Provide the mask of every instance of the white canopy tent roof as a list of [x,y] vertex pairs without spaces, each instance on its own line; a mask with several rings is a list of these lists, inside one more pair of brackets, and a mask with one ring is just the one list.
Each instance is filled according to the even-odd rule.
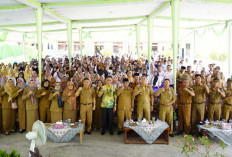
[[[136,24],[140,23],[146,26],[146,16],[153,14],[154,20],[153,26],[156,28],[159,27],[168,28],[172,26],[171,16],[171,7],[168,0],[163,0],[107,0],[109,1],[101,0],[37,0],[42,7],[50,9],[48,11],[44,10],[43,21],[43,31],[67,29],[66,23],[71,20],[73,24],[73,28],[80,27],[84,29],[90,28],[94,28],[94,30],[98,30],[103,27],[132,27]],[[180,8],[180,28],[191,29],[197,29],[198,27],[223,23],[232,20],[232,16],[231,12],[232,8],[232,1],[226,0],[182,0]],[[33,4],[28,0],[0,0],[0,30],[12,30],[26,32],[36,31],[36,19]],[[161,9],[159,8],[165,6]]]

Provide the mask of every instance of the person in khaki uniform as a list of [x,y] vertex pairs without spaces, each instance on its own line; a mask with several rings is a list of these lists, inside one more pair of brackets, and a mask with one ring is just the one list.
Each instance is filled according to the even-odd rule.
[[102,110],[101,105],[102,101],[102,97],[98,97],[99,92],[101,87],[103,86],[103,82],[100,80],[96,81],[97,83],[97,87],[95,88],[96,98],[96,108],[93,113],[94,119],[93,117],[94,123],[94,127],[95,129],[99,129],[102,128]]
[[76,121],[77,112],[76,97],[75,95],[76,91],[75,84],[71,81],[67,83],[67,87],[65,89],[62,94],[62,101],[64,101],[63,120],[71,119],[71,123],[77,122]]
[[23,92],[24,88],[26,88],[26,85],[23,78],[18,78],[17,81],[17,88],[20,89],[21,89],[21,90],[18,95],[17,98],[18,110],[18,114],[19,128],[19,132],[21,133],[25,132],[26,128],[26,105],[25,101],[22,100]]
[[132,102],[133,96],[132,98],[133,93],[133,89],[129,87],[129,80],[127,79],[123,79],[123,86],[118,88],[117,94],[118,98],[118,108],[117,112],[118,116],[118,135],[121,135],[123,132],[123,124],[125,119],[131,120],[131,116],[133,109]]
[[39,120],[38,106],[38,102],[35,97],[35,94],[38,90],[33,80],[29,80],[28,85],[28,87],[24,89],[22,99],[24,101],[26,101],[26,130],[27,132],[32,131],[32,127],[34,122],[38,120]]
[[51,115],[51,123],[56,123],[57,121],[61,121],[62,119],[63,105],[63,101],[61,100],[61,96],[62,92],[61,91],[61,87],[59,82],[58,81],[55,85],[55,87],[52,91],[49,96],[49,101],[51,101],[51,105],[50,109]]
[[50,109],[51,101],[48,99],[50,94],[52,90],[52,89],[49,85],[49,81],[47,79],[42,82],[42,88],[38,90],[35,96],[39,101],[39,109],[40,121],[45,122],[43,123],[47,122],[50,123],[51,121],[51,116]]
[[141,77],[141,81],[140,85],[136,86],[134,90],[134,96],[137,96],[137,117],[141,119],[143,118],[143,113],[145,113],[145,118],[146,120],[150,120],[150,116],[152,109],[153,111],[154,96],[154,92],[152,88],[152,87],[147,84],[147,79],[146,75],[144,75]]
[[189,87],[189,78],[183,78],[183,86],[179,88],[177,96],[177,101],[176,105],[177,105],[175,108],[179,107],[178,108],[178,113],[179,119],[178,123],[179,131],[177,134],[182,134],[184,128],[185,134],[189,134],[190,133],[191,123],[191,109],[192,97],[196,95],[195,94],[192,88]]
[[224,112],[223,116],[226,121],[227,124],[229,119],[232,115],[232,80],[230,77],[227,81],[227,88],[225,92],[225,96],[226,95],[224,99],[222,100],[224,100],[223,111]]
[[86,77],[83,81],[83,87],[79,87],[79,88],[75,95],[76,97],[80,96],[80,116],[81,120],[85,127],[86,121],[87,123],[87,127],[84,129],[86,130],[85,132],[89,135],[91,134],[92,118],[92,114],[94,109],[95,111],[96,98],[95,100],[96,94],[95,96],[95,91],[90,85],[90,80],[87,78]]
[[206,96],[209,92],[209,89],[207,85],[201,83],[201,76],[200,74],[196,74],[195,77],[195,83],[192,87],[194,91],[195,95],[192,99],[193,100],[192,107],[191,112],[192,110],[192,133],[195,133],[196,131],[196,123],[197,123],[204,120],[204,117],[206,105]]
[[159,89],[155,95],[157,98],[160,94],[161,95],[160,100],[160,104],[159,119],[162,121],[166,121],[168,124],[170,128],[170,132],[169,133],[172,138],[173,136],[173,108],[172,104],[176,101],[175,91],[174,90],[170,88],[170,84],[169,79],[165,79],[164,82],[164,87]]
[[181,69],[177,72],[176,83],[177,92],[179,88],[181,83],[182,83],[182,75],[184,74],[186,67],[185,66],[181,66]]
[[14,86],[14,82],[13,79],[9,78],[4,88],[0,93],[0,96],[2,96],[2,126],[3,134],[4,132],[6,136],[7,135],[11,132],[13,132],[15,131],[16,113],[16,109],[14,109],[12,108],[12,104],[15,100],[15,99],[20,91]]
[[219,80],[218,78],[214,78],[212,83],[212,87],[209,89],[208,100],[208,119],[210,122],[216,120],[214,121],[219,120],[220,120],[221,114],[221,105],[222,97],[225,97],[225,94],[223,90],[219,89]]

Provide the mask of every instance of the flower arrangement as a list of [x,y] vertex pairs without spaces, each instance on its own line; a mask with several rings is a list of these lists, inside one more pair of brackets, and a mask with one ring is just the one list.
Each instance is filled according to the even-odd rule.
[[[208,157],[214,156],[219,157],[224,157],[224,155],[220,153],[216,152],[216,150],[220,148],[224,150],[227,146],[224,142],[220,142],[219,145],[220,146],[215,147],[213,146],[211,141],[210,140],[207,136],[199,137],[198,140],[200,141],[196,141],[194,137],[190,135],[183,135],[185,136],[181,139],[178,139],[177,142],[178,145],[174,145],[177,147],[182,149],[182,152],[180,152],[185,154],[185,156],[190,157],[191,155],[195,155],[199,156]],[[199,145],[200,145],[204,146],[200,148],[202,148],[200,151]]]

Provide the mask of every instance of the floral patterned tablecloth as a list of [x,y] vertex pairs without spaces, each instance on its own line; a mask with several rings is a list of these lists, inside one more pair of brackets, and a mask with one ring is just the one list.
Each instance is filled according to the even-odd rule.
[[83,130],[83,124],[78,124],[78,127],[77,128],[73,128],[67,127],[66,126],[62,129],[57,129],[53,127],[54,123],[53,125],[52,123],[50,127],[46,127],[46,133],[48,138],[52,141],[58,143],[66,143],[70,142],[75,135],[81,130]]
[[141,126],[142,125],[136,126],[131,126],[130,127],[129,122],[124,122],[124,127],[127,127],[132,129],[140,136],[149,144],[151,144],[163,133],[165,129],[169,127],[169,125],[165,122],[159,121],[157,121],[153,124],[149,125],[145,127]]
[[229,146],[231,146],[232,144],[232,129],[228,130],[219,129],[214,127],[208,128],[203,125],[198,125],[199,132],[202,128],[203,129],[209,131],[211,133],[211,137],[212,135],[217,137]]

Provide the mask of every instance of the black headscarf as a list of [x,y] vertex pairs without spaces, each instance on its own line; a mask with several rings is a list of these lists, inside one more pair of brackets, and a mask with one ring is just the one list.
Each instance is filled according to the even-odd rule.
[[[42,87],[47,90],[49,89],[50,83],[48,79],[45,79],[42,83]],[[48,82],[49,83],[48,87],[46,87],[44,86],[45,82]]]
[[155,76],[153,82],[153,86],[155,86],[158,80],[159,74],[157,70],[157,76]]

